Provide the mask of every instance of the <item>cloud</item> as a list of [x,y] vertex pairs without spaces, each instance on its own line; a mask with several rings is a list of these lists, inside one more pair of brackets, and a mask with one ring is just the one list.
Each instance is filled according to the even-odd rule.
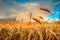
[[38,8],[40,5],[37,3],[26,3],[21,6],[27,9],[26,10],[31,12],[33,10],[39,9]]
[[[4,4],[3,6],[4,6],[4,8],[1,10],[0,11],[5,12],[3,13],[4,14],[4,16],[2,15],[3,16],[2,18],[5,16],[6,16],[6,19],[8,16],[9,18],[16,17],[16,18],[18,21],[21,21],[22,18],[24,18],[25,21],[29,21],[29,15],[32,11],[33,17],[34,17],[36,18],[39,19],[39,16],[42,16],[44,19],[47,19],[47,16],[50,14],[48,12],[44,12],[45,11],[39,10],[40,7],[45,7],[45,8],[48,8],[50,10],[52,9],[52,5],[54,4],[51,2],[48,1],[48,2],[42,2],[42,1],[41,2],[35,2],[33,3],[34,2],[24,3],[23,5],[22,3],[16,2],[15,1],[11,2],[13,5],[10,6],[10,5]],[[26,12],[27,12],[27,15]],[[5,7],[6,6],[6,8]],[[2,4],[1,4],[2,5]],[[5,5],[5,6],[4,5]],[[17,17],[16,16],[17,16]]]
[[5,19],[6,17],[4,14],[0,14],[0,19]]
[[28,12],[19,12],[16,18],[16,20],[21,22],[23,18],[24,23],[25,22],[29,22],[30,20],[30,14],[29,16]]
[[21,5],[26,8],[31,7],[29,8],[33,7],[38,6],[38,3],[26,3]]
[[[42,16],[44,18],[44,20],[47,20],[49,18],[47,17],[49,14],[49,13],[38,9],[42,6],[39,3],[25,3],[25,4],[20,4],[16,6],[15,7],[9,8],[10,11],[13,13],[13,16],[10,17],[17,16],[17,18],[16,18],[18,21],[21,21],[22,18],[24,18],[25,21],[29,21],[30,19],[29,19],[29,16],[31,12],[33,15],[33,17],[39,19],[39,16]],[[27,12],[27,15],[26,12]],[[22,8],[20,9],[20,8]],[[22,10],[21,10],[22,9]]]
[[16,16],[16,14],[13,14],[9,15],[9,18],[15,18]]

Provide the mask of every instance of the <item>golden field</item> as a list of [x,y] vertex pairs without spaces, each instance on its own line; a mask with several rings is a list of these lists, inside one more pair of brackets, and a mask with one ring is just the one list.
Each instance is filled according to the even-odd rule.
[[16,22],[6,22],[2,21],[4,22],[0,22],[0,40],[60,40],[60,22],[54,22],[50,23],[46,22],[42,22],[41,24],[37,22],[35,22],[29,23],[31,22],[25,23],[21,23],[14,21]]

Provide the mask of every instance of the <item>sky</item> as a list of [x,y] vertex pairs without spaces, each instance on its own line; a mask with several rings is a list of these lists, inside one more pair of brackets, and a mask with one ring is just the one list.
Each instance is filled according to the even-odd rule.
[[[29,16],[31,12],[33,16],[33,17],[39,20],[39,16],[43,17],[45,21],[46,20],[49,19],[49,18],[53,20],[53,19],[58,20],[58,19],[60,12],[60,0],[0,0],[0,19],[12,18],[16,18],[16,20],[21,21],[22,18],[27,21],[29,21]],[[41,10],[38,8],[42,8],[41,7],[49,9],[51,12],[51,13],[46,12],[46,11]],[[50,15],[51,14],[53,15]]]

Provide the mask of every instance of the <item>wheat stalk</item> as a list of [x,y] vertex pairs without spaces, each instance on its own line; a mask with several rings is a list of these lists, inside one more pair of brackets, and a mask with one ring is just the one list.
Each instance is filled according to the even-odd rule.
[[46,20],[49,21],[51,19]]
[[39,9],[50,13],[51,13],[51,11],[45,8],[41,8]]
[[38,20],[34,18],[32,18],[32,19],[41,24],[42,23]]
[[32,13],[30,13],[30,21],[32,18]]
[[39,18],[43,19],[43,17],[39,16]]
[[23,24],[23,17],[21,21]]
[[30,13],[30,22],[31,24],[32,14],[32,13]]

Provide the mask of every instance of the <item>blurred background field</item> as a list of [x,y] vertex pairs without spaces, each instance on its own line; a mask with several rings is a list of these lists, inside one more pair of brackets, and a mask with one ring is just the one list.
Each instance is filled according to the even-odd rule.
[[35,22],[29,23],[31,22],[26,23],[12,22],[0,22],[0,40],[60,40],[60,22],[51,22],[53,23],[46,22],[42,22],[41,24],[37,22]]

